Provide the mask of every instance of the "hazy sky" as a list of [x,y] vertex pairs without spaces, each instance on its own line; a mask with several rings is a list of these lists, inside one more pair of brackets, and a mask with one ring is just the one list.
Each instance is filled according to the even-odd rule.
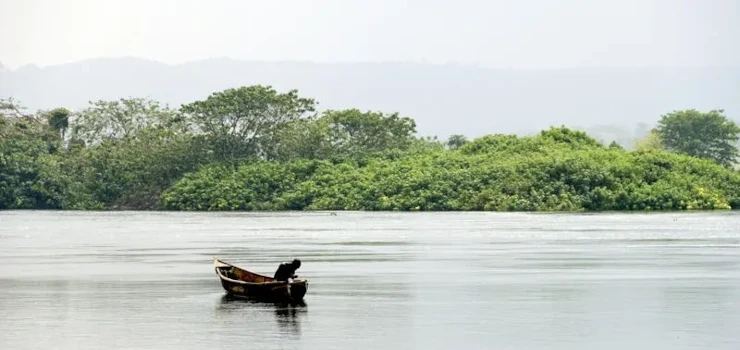
[[26,64],[50,65],[97,57],[131,56],[177,63],[212,57],[228,57],[247,60],[299,60],[329,62],[354,61],[409,61],[438,63],[457,62],[500,68],[540,68],[653,65],[692,66],[737,65],[740,60],[740,0],[449,0],[259,0],[0,0],[0,62],[13,68]]

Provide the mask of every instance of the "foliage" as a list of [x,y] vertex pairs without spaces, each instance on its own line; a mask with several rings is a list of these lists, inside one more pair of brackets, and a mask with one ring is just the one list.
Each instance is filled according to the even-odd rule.
[[0,209],[29,209],[38,208],[42,209],[59,207],[63,199],[61,191],[61,184],[53,178],[48,177],[48,168],[54,164],[52,156],[59,148],[59,140],[43,121],[38,117],[26,113],[24,108],[15,101],[8,99],[0,101]]
[[416,130],[416,124],[412,119],[399,117],[397,113],[386,115],[376,112],[363,113],[356,109],[339,111],[327,111],[322,118],[329,128],[329,141],[333,148],[339,153],[347,154],[370,153],[396,149],[406,149],[412,141]]
[[182,106],[181,110],[196,130],[206,136],[218,161],[233,161],[257,157],[270,158],[275,151],[277,133],[285,128],[285,123],[304,117],[306,113],[314,111],[316,102],[312,99],[299,97],[297,90],[291,90],[286,93],[279,93],[270,86],[257,85],[226,90],[214,93],[206,99]]
[[582,131],[574,130],[562,126],[558,128],[552,127],[547,130],[543,130],[540,134],[541,138],[552,140],[558,143],[563,143],[571,145],[575,147],[603,147],[599,142]]
[[307,159],[324,159],[340,157],[360,157],[383,152],[399,150],[407,150],[415,141],[415,123],[411,118],[401,117],[396,113],[388,115],[380,112],[362,112],[356,109],[325,111],[321,117],[294,120],[281,129],[278,134],[276,148],[276,159],[287,160],[302,158]]
[[608,147],[611,149],[625,149],[620,144],[615,141],[612,141],[609,145]]
[[458,149],[468,142],[469,142],[467,138],[463,135],[458,134],[454,134],[449,137],[446,143],[447,148],[451,150],[455,150]]
[[740,138],[740,128],[733,122],[727,119],[723,114],[724,110],[714,110],[704,113],[691,109],[692,110],[676,111],[662,116],[655,131],[660,137],[663,147],[668,150],[689,155],[700,158],[704,158],[713,160],[720,164],[729,166],[735,162],[739,154],[736,144]]
[[0,99],[0,137],[8,137],[12,135],[23,135],[33,137],[41,138],[48,141],[51,135],[45,121],[35,115],[27,113],[25,108],[19,103],[12,99]]
[[46,118],[26,114],[16,105],[11,107],[6,105],[0,121],[4,133],[0,143],[0,209],[48,209],[155,208],[159,206],[159,194],[185,173],[194,171],[207,160],[200,139],[175,126],[174,112],[161,108],[154,102],[139,99],[108,102],[99,101],[81,113],[83,117],[73,121],[77,135],[90,143],[86,146],[73,139],[68,150],[61,149],[59,127],[64,127],[64,117],[70,114],[62,108],[40,114]]
[[141,98],[128,98],[111,101],[97,101],[91,102],[89,107],[81,111],[74,122],[73,130],[75,139],[79,140],[89,145],[96,145],[108,140],[118,140],[137,136],[140,131],[149,128],[158,126],[172,128],[177,126],[179,119],[174,111],[165,106],[161,106],[157,101]]
[[159,207],[159,194],[185,173],[195,171],[202,164],[207,162],[207,156],[199,145],[199,140],[188,134],[177,133],[170,129],[150,127],[139,131],[137,138],[126,138],[122,140],[107,140],[95,147],[83,149],[76,153],[67,157],[68,165],[77,169],[71,172],[76,182],[85,184],[83,191],[89,195],[93,202],[108,208],[131,209],[154,208]]
[[46,113],[47,121],[51,129],[57,131],[60,135],[61,140],[64,140],[66,131],[69,126],[69,118],[71,113],[68,109],[64,108],[56,108]]
[[[29,113],[13,99],[0,100],[0,209],[159,209],[182,210],[406,210],[575,211],[628,210],[683,210],[740,208],[740,173],[716,163],[728,162],[720,143],[687,142],[686,134],[697,140],[707,135],[724,135],[730,143],[732,126],[716,116],[695,116],[694,111],[675,119],[668,118],[630,153],[614,142],[606,147],[584,132],[556,126],[531,137],[495,134],[468,141],[458,134],[443,142],[434,137],[417,137],[415,121],[398,115],[352,109],[326,111],[318,115],[307,115],[315,109],[315,100],[299,97],[295,89],[285,94],[260,85],[226,90],[175,111],[150,100],[137,98],[94,102],[81,111],[72,112],[62,108],[44,112]],[[678,145],[693,145],[704,157],[681,154],[674,145],[669,153],[660,146],[678,126],[692,132],[681,131]],[[726,158],[707,157],[707,149]]]
[[513,211],[632,210],[676,210],[740,208],[740,175],[706,160],[656,150],[632,152],[602,146],[578,132],[557,128],[544,132],[536,137],[519,137],[504,135],[492,135],[473,140],[456,152],[435,151],[396,158],[374,158],[364,165],[350,160],[337,163],[315,160],[281,164],[265,162],[248,164],[235,168],[210,169],[187,175],[162,195],[165,208],[177,210],[301,210],[480,210]]
[[49,161],[50,150],[47,142],[37,138],[31,138],[18,134],[3,137],[0,143],[0,209],[11,209],[54,208],[59,206],[59,198],[55,184],[45,180],[42,175],[44,163]]
[[651,130],[642,138],[634,141],[633,148],[636,150],[649,150],[662,149],[660,137],[655,130]]

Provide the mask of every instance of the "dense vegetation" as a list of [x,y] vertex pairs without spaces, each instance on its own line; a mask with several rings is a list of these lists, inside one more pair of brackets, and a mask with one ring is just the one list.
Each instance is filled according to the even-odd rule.
[[615,142],[606,147],[584,133],[563,127],[547,129],[536,136],[490,135],[469,141],[462,135],[452,135],[446,142],[416,136],[416,122],[400,115],[350,109],[315,113],[316,102],[293,91],[279,93],[270,87],[254,86],[226,90],[174,110],[150,100],[137,98],[91,102],[89,107],[75,112],[61,108],[29,114],[13,100],[2,100],[0,107],[0,209],[159,209],[182,210],[435,210],[556,211],[591,210],[679,210],[740,208],[740,173],[730,168],[737,156],[736,144],[740,130],[720,112],[677,111],[662,117],[657,127],[630,152]]
[[256,162],[236,167],[213,166],[186,176],[163,194],[164,206],[169,209],[196,210],[257,210],[314,209],[351,210],[494,210],[501,211],[524,210],[641,210],[718,209],[740,208],[740,175],[709,161],[660,151],[627,152],[621,149],[603,147],[583,134],[562,128],[549,130],[536,137],[520,137],[504,135],[487,136],[468,143],[457,151],[427,152],[411,156],[396,157],[391,155],[360,161],[299,160],[286,163]]

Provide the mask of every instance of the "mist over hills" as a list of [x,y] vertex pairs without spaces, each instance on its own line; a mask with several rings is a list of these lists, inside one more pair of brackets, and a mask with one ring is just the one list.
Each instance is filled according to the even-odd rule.
[[625,68],[586,68],[551,70],[502,70],[460,65],[437,65],[417,63],[321,63],[299,62],[255,62],[226,59],[212,59],[175,65],[134,58],[109,58],[88,60],[47,67],[26,66],[13,70],[0,66],[0,97],[13,97],[32,110],[64,106],[71,109],[83,108],[91,100],[127,97],[149,97],[166,103],[173,107],[207,97],[210,93],[228,88],[256,84],[271,85],[280,91],[298,89],[300,95],[317,99],[320,109],[354,108],[399,113],[416,119],[419,134],[445,138],[451,134],[464,134],[470,138],[492,133],[530,133],[555,125],[564,125],[594,131],[595,136],[604,140],[633,137],[627,133],[639,134],[646,127],[640,123],[653,126],[661,114],[680,109],[695,108],[701,110],[724,109],[730,119],[740,120],[740,67],[694,68],[669,68],[647,67]]

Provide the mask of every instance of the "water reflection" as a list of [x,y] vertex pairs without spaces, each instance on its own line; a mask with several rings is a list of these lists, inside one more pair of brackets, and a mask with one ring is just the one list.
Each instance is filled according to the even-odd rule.
[[276,322],[282,333],[301,335],[301,330],[300,325],[301,319],[307,312],[307,305],[305,301],[295,302],[271,302],[242,297],[238,297],[227,294],[221,297],[218,309],[221,311],[245,313],[262,312],[269,310],[274,314]]
[[305,312],[305,304],[301,305],[299,304],[293,305],[285,304],[287,305],[276,305],[275,312],[277,322],[282,332],[300,335],[301,332],[300,327],[300,315]]

